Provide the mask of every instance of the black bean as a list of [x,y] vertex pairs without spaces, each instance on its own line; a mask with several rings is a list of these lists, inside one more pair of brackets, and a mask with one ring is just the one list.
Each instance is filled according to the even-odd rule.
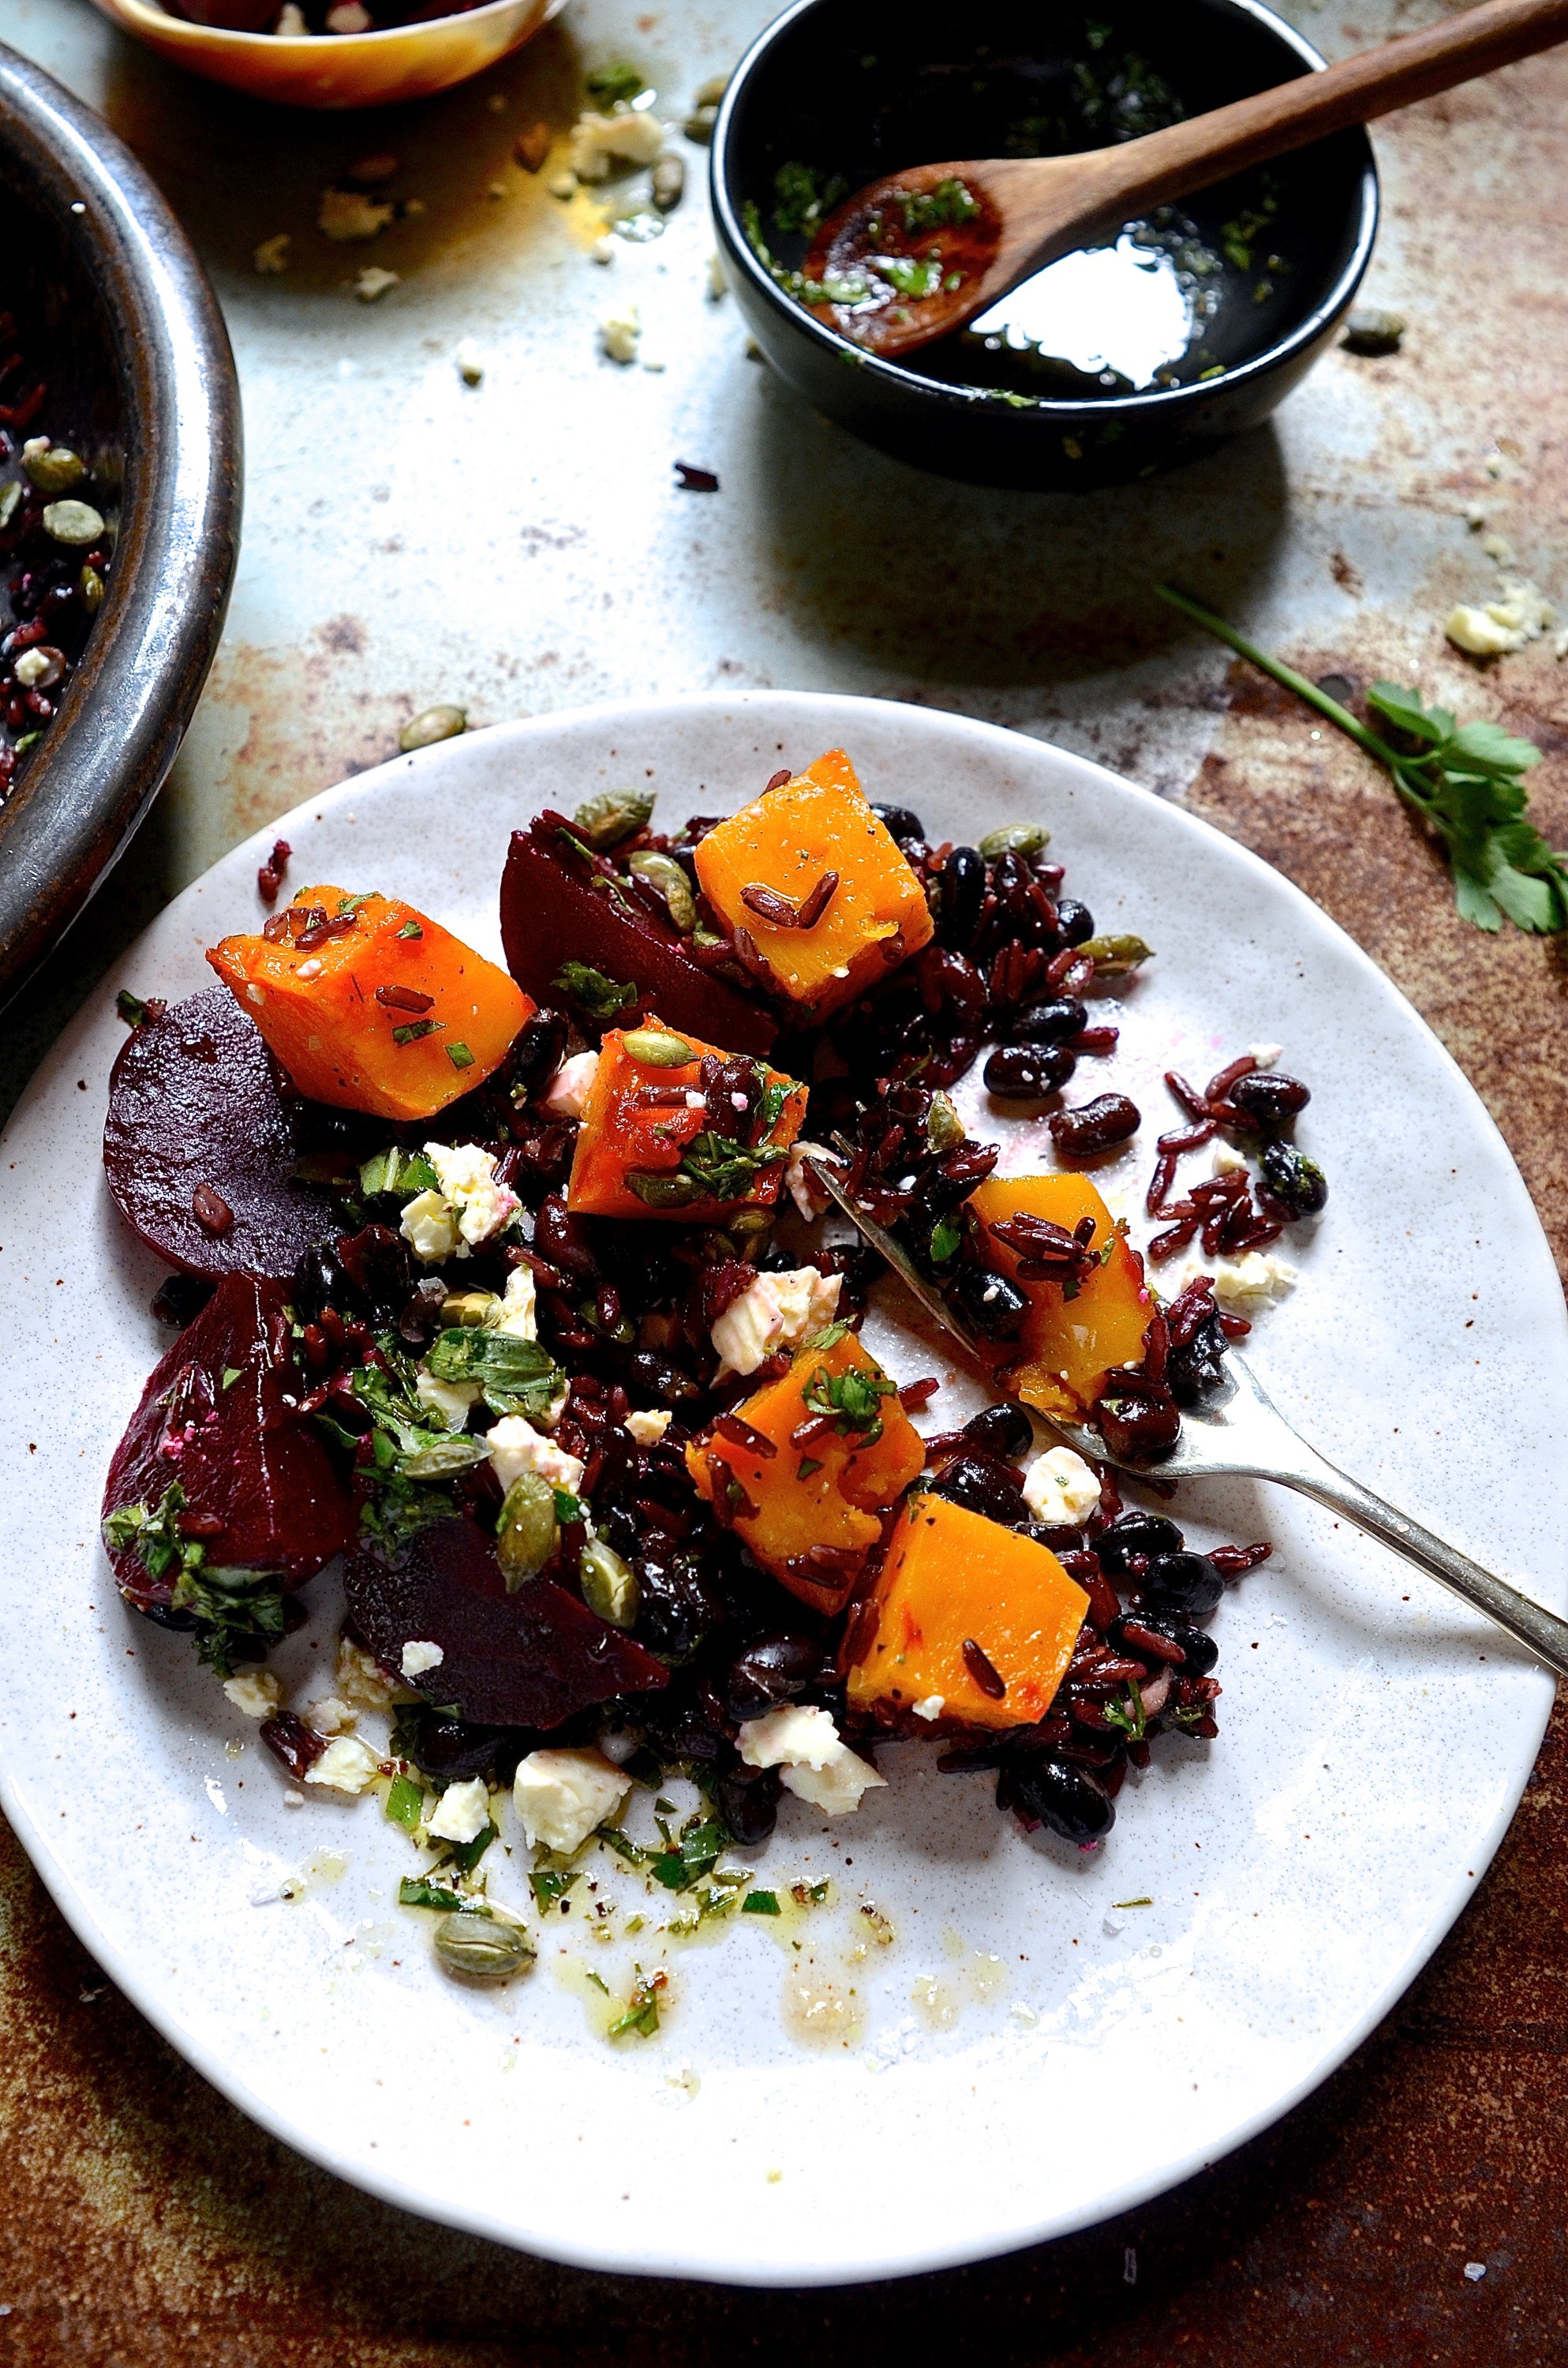
[[1219,1604],[1225,1584],[1211,1560],[1189,1549],[1153,1556],[1140,1584],[1152,1609],[1157,1604],[1162,1610],[1174,1609],[1194,1622],[1208,1618]]
[[537,1010],[525,1023],[513,1042],[506,1064],[505,1074],[507,1084],[522,1087],[528,1097],[540,1091],[562,1061],[568,1039],[568,1024],[564,1015],[548,1007]]
[[1150,1463],[1169,1452],[1179,1436],[1180,1416],[1174,1399],[1165,1385],[1136,1373],[1113,1372],[1094,1408],[1095,1418],[1112,1455],[1136,1463]]
[[1064,1086],[1075,1072],[1076,1057],[1062,1045],[1015,1043],[998,1047],[990,1056],[983,1073],[986,1090],[998,1099],[1041,1099]]
[[1285,1143],[1273,1141],[1263,1151],[1260,1163],[1264,1180],[1272,1195],[1297,1218],[1318,1212],[1324,1206],[1329,1193],[1325,1176],[1319,1166]]
[[1027,1522],[1029,1517],[1017,1472],[995,1456],[976,1449],[959,1453],[936,1483],[931,1492],[1006,1526]]
[[782,1776],[778,1769],[754,1770],[743,1765],[727,1770],[719,1779],[715,1788],[715,1805],[737,1845],[750,1848],[767,1839],[775,1828]]
[[940,903],[937,935],[943,945],[964,949],[971,939],[980,916],[987,884],[986,862],[974,848],[961,845],[951,850],[937,879]]
[[358,1312],[360,1297],[350,1280],[335,1245],[327,1241],[309,1247],[298,1260],[292,1285],[292,1298],[296,1312],[304,1322],[318,1322],[324,1309],[329,1304],[345,1315]]
[[633,1631],[636,1639],[662,1656],[677,1661],[687,1659],[724,1617],[724,1607],[706,1584],[698,1558],[663,1542],[648,1545],[631,1557],[638,1588],[639,1606]]
[[1115,1804],[1103,1784],[1089,1770],[1054,1758],[1030,1759],[1006,1766],[997,1779],[996,1796],[998,1808],[1014,1810],[1040,1821],[1066,1840],[1082,1845],[1098,1840],[1109,1832],[1115,1821]]
[[427,1775],[455,1781],[481,1776],[494,1766],[498,1749],[506,1740],[506,1731],[430,1712],[401,1716],[398,1722],[398,1749]]
[[900,805],[876,802],[871,806],[871,811],[897,842],[926,840],[926,832],[922,820],[914,811]]
[[1049,1121],[1050,1131],[1058,1149],[1073,1156],[1090,1156],[1129,1140],[1141,1124],[1141,1112],[1127,1096],[1107,1093],[1075,1109],[1058,1111]]
[[963,1436],[983,1452],[1011,1462],[1028,1453],[1033,1444],[1033,1426],[1026,1410],[1017,1404],[998,1402],[986,1407],[962,1426]]
[[1243,1075],[1231,1086],[1226,1099],[1256,1128],[1281,1126],[1303,1110],[1311,1099],[1310,1090],[1304,1084],[1280,1073],[1259,1071]]
[[700,1395],[697,1385],[681,1369],[652,1351],[637,1350],[628,1358],[626,1377],[629,1384],[642,1396],[653,1397],[658,1406],[674,1408]]
[[217,1286],[206,1278],[176,1273],[167,1276],[151,1303],[151,1311],[158,1320],[182,1329],[199,1315]]
[[1185,1542],[1177,1525],[1165,1517],[1136,1509],[1122,1513],[1096,1541],[1095,1548],[1103,1571],[1111,1577],[1126,1577],[1128,1556],[1135,1554],[1148,1557],[1179,1552]]
[[974,1329],[989,1340],[1007,1339],[1017,1333],[1030,1307],[1027,1296],[1007,1279],[984,1268],[970,1266],[960,1269],[952,1288],[961,1311]]
[[1078,900],[1069,897],[1057,900],[1058,925],[1064,945],[1079,945],[1095,935],[1094,918],[1089,909]]
[[1178,1405],[1192,1406],[1226,1385],[1228,1377],[1224,1363],[1225,1338],[1216,1316],[1211,1316],[1199,1325],[1188,1341],[1170,1350],[1165,1377]]
[[1089,1021],[1085,1005],[1075,997],[1064,996],[1024,1006],[1012,1019],[1005,1032],[1011,1042],[1048,1045],[1061,1044],[1079,1032]]
[[731,1664],[721,1684],[722,1700],[731,1715],[740,1722],[754,1718],[799,1699],[814,1679],[822,1661],[822,1647],[814,1638],[782,1631],[754,1638]]

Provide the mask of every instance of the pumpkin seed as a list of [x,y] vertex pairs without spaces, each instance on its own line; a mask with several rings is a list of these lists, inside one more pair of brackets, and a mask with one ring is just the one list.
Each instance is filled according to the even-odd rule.
[[496,1553],[509,1592],[515,1592],[524,1582],[537,1575],[555,1549],[558,1534],[554,1490],[540,1474],[528,1472],[519,1474],[507,1492],[501,1509],[496,1532]]
[[671,211],[680,203],[684,192],[685,179],[685,164],[677,154],[661,155],[654,165],[652,176],[652,195],[653,204],[662,214]]
[[638,1584],[631,1566],[602,1540],[594,1539],[584,1548],[580,1560],[579,1572],[584,1597],[589,1607],[612,1626],[624,1629],[631,1627],[636,1618],[639,1605]]
[[84,565],[79,576],[78,588],[85,605],[90,614],[96,613],[103,599],[105,586],[101,575],[90,565]]
[[399,752],[409,753],[464,734],[467,728],[466,711],[455,705],[440,704],[423,711],[404,726],[399,735]]
[[99,512],[89,504],[68,498],[46,504],[42,513],[42,520],[46,532],[55,541],[66,545],[84,546],[97,542],[105,531],[105,522]]
[[1151,958],[1153,951],[1140,938],[1134,935],[1111,935],[1087,939],[1075,949],[1076,952],[1092,960],[1099,975],[1114,975],[1133,970]]
[[574,818],[575,828],[597,850],[606,850],[646,825],[655,806],[654,793],[628,789],[603,791],[577,807]]
[[84,463],[73,450],[63,446],[49,446],[46,439],[38,439],[45,448],[40,450],[24,450],[23,464],[26,474],[37,490],[52,495],[67,494],[85,474]]
[[986,835],[979,841],[979,853],[987,860],[994,860],[1011,850],[1027,859],[1041,852],[1050,843],[1051,833],[1044,825],[1037,823],[1018,823],[1003,826]]
[[692,1046],[683,1039],[669,1031],[649,1029],[637,1029],[624,1032],[621,1042],[625,1051],[638,1065],[663,1068],[688,1064],[696,1058]]
[[537,1952],[529,1934],[521,1928],[485,1915],[460,1911],[446,1914],[435,1930],[434,1947],[447,1971],[477,1980],[501,1981],[533,1966]]
[[645,850],[633,853],[627,861],[629,871],[650,882],[664,898],[675,927],[686,935],[695,929],[697,915],[696,902],[686,871],[679,862],[665,853]]
[[444,1328],[482,1328],[489,1326],[502,1304],[496,1294],[483,1289],[472,1289],[448,1294],[441,1304],[440,1319]]
[[926,1123],[928,1148],[933,1153],[944,1153],[964,1140],[965,1131],[963,1121],[949,1096],[939,1089],[934,1095]]

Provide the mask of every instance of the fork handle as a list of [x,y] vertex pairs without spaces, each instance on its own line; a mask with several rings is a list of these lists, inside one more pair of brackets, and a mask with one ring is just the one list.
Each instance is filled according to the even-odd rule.
[[1568,1677],[1568,1622],[1492,1574],[1312,1451],[1310,1461],[1290,1471],[1273,1471],[1268,1474],[1346,1517],[1501,1627],[1559,1677]]

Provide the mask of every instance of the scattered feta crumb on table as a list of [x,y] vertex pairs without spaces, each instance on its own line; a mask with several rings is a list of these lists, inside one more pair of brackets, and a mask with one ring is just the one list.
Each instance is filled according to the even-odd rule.
[[280,1691],[278,1680],[270,1670],[244,1671],[223,1681],[223,1691],[232,1704],[245,1716],[259,1720],[272,1716],[279,1708]]
[[488,1793],[483,1779],[477,1778],[449,1784],[426,1828],[431,1839],[447,1840],[460,1845],[474,1841],[490,1822]]
[[514,1802],[527,1841],[568,1855],[579,1849],[598,1826],[613,1816],[630,1787],[628,1776],[596,1749],[538,1749],[520,1760],[514,1782]]

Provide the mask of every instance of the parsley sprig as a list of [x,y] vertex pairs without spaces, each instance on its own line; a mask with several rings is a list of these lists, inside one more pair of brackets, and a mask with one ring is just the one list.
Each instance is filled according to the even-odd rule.
[[1506,918],[1527,932],[1555,933],[1568,928],[1568,854],[1557,853],[1526,817],[1529,796],[1520,777],[1539,762],[1540,750],[1487,720],[1460,725],[1449,711],[1424,706],[1418,692],[1381,680],[1369,687],[1367,702],[1403,746],[1379,736],[1336,700],[1290,666],[1260,651],[1221,619],[1168,586],[1156,586],[1158,596],[1314,708],[1387,768],[1398,795],[1445,843],[1460,916],[1485,930],[1498,931]]

